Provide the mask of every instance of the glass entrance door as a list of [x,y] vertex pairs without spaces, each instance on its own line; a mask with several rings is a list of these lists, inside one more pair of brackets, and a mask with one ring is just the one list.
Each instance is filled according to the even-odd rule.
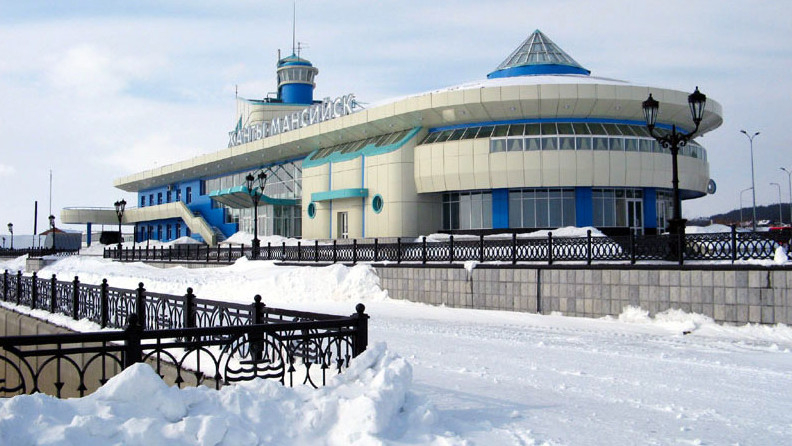
[[631,233],[637,235],[643,235],[644,231],[643,222],[643,212],[642,207],[643,204],[641,199],[631,199],[627,198],[627,222]]

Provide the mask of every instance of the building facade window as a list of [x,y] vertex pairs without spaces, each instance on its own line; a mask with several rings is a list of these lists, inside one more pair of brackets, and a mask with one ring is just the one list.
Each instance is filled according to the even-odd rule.
[[[668,150],[663,148],[648,132],[644,124],[638,125],[590,122],[586,123],[548,123],[506,124],[433,131],[427,134],[420,144],[427,144],[477,138],[490,138],[490,153],[545,150],[581,150],[646,152],[671,154]],[[706,150],[695,141],[691,141],[680,150],[680,155],[706,160]],[[668,131],[658,128],[660,134]]]
[[181,189],[177,187],[175,197],[175,201],[181,201]]
[[157,193],[157,204],[160,205],[163,203],[163,197],[162,192],[158,192],[160,193]]
[[153,206],[154,204],[155,206],[154,195],[153,193],[149,195],[149,205]]
[[628,213],[629,203],[636,200],[642,201],[644,192],[640,189],[592,189],[593,225],[597,227],[628,227]]
[[[288,237],[301,237],[301,208],[299,202],[302,195],[302,160],[297,160],[268,167],[264,195],[271,198],[299,200],[296,206],[277,206],[261,204],[258,210],[259,221],[258,225],[259,235],[280,235]],[[213,200],[211,206],[215,208],[223,208],[225,223],[238,223],[240,231],[252,233],[254,212],[252,208],[242,209],[232,209]],[[245,176],[251,171],[244,171],[220,177],[207,180],[201,184],[208,192],[245,185]]]
[[509,228],[555,228],[567,226],[574,226],[576,221],[575,195],[574,189],[518,189],[509,191]]
[[656,193],[656,223],[658,229],[665,229],[668,225],[668,221],[673,217],[673,195],[671,191],[662,191],[658,190]]
[[172,199],[172,193],[169,189],[166,193],[166,203],[170,203]]
[[146,198],[145,195],[142,195],[140,198],[140,205],[141,207],[145,207],[146,202]]
[[186,187],[185,192],[185,202],[186,204],[190,204],[192,201],[192,188],[190,187]]
[[[302,160],[299,160],[268,167],[267,177],[264,195],[273,198],[296,199],[300,199],[302,195]],[[201,182],[204,192],[209,192],[241,186],[245,185],[245,177],[251,171],[244,171],[221,177],[206,180]]]
[[450,230],[492,229],[492,194],[488,191],[482,191],[480,192],[456,192],[443,194],[443,210],[442,221],[443,229]]
[[[241,209],[226,207],[224,210],[224,222],[227,224],[234,224],[239,223],[240,219],[240,215],[242,211]],[[261,212],[261,206],[259,206],[259,212]]]

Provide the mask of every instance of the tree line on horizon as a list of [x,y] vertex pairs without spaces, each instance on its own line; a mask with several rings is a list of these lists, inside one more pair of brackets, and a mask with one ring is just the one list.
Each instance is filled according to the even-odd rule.
[[[775,204],[756,206],[756,216],[757,222],[762,221],[769,221],[771,225],[783,223],[788,225],[792,219],[790,215],[790,207],[789,203],[782,203],[780,212],[783,218],[779,219],[779,203]],[[689,225],[706,225],[711,223],[716,224],[732,225],[733,224],[740,225],[741,219],[741,210],[738,208],[727,212],[713,215],[709,217],[699,217],[690,220]],[[753,209],[750,205],[742,208],[742,226],[751,226],[751,222],[753,217]]]

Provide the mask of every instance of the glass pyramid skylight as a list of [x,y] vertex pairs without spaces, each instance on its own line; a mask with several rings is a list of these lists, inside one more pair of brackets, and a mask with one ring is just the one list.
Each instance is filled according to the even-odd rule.
[[540,31],[536,30],[508,57],[497,67],[496,71],[488,74],[488,78],[507,77],[529,75],[554,74],[576,74],[589,75],[590,71],[584,68],[573,59]]

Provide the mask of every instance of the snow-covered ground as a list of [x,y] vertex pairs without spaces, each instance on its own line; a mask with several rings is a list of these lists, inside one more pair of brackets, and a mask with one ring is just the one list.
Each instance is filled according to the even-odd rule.
[[[370,319],[370,350],[325,389],[286,388],[260,380],[220,390],[167,388],[145,365],[129,369],[90,397],[59,401],[43,395],[17,397],[0,402],[0,444],[260,444],[471,444],[494,445],[567,444],[789,444],[792,432],[792,329],[785,326],[720,326],[703,316],[669,311],[651,319],[640,309],[630,309],[617,318],[591,319],[434,307],[389,299],[369,266],[290,267],[242,260],[232,266],[207,269],[160,269],[140,264],[120,264],[86,256],[62,259],[40,273],[95,283],[106,277],[112,286],[133,287],[141,280],[150,291],[181,294],[191,285],[198,297],[249,302],[260,293],[267,305],[351,315],[357,302],[365,303]],[[0,262],[0,269],[19,267],[20,260]]]

